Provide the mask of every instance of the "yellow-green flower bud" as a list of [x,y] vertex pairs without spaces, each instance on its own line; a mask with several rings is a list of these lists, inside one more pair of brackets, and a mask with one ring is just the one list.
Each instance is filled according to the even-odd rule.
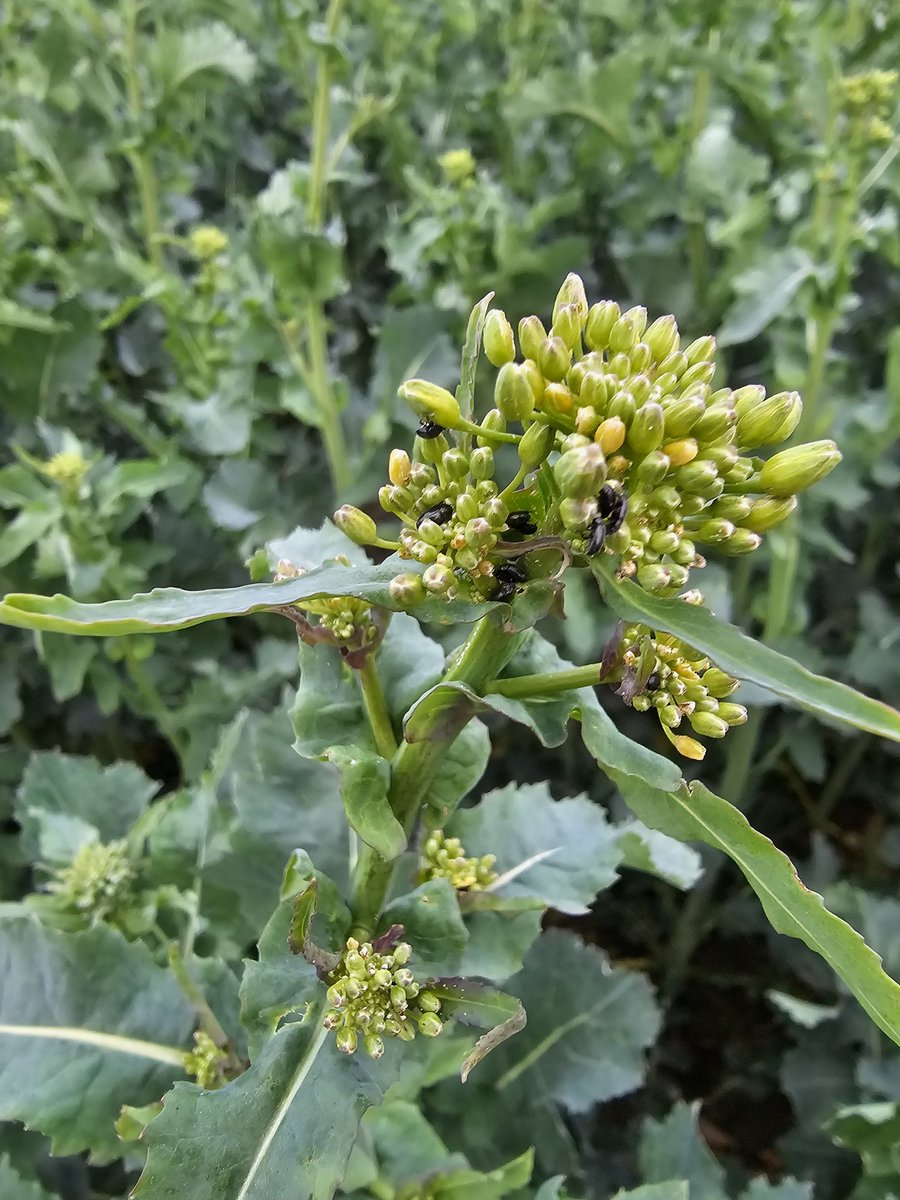
[[468,521],[465,530],[466,543],[476,551],[484,550],[496,540],[491,523],[484,517],[478,516]]
[[430,592],[437,595],[443,594],[454,584],[454,578],[452,570],[438,563],[433,563],[423,572],[422,579],[425,588]]
[[[496,407],[487,412],[481,422],[481,427],[486,433],[495,432],[505,432],[507,427],[506,419],[501,412]],[[476,439],[479,446],[487,446],[492,445],[492,440],[488,437],[477,437]]]
[[419,538],[428,544],[439,549],[443,547],[447,539],[447,534],[443,527],[434,521],[427,518],[419,523],[416,531]]
[[785,521],[796,508],[798,503],[796,496],[781,498],[766,496],[753,501],[749,508],[748,514],[741,519],[741,524],[756,533],[762,534],[776,527]]
[[711,712],[697,711],[690,714],[689,719],[692,728],[698,735],[713,738],[723,738],[727,733],[729,726],[723,719]]
[[629,426],[637,410],[637,405],[631,392],[623,389],[615,392],[608,404],[608,416],[613,417],[618,417],[625,425]]
[[582,405],[592,408],[598,412],[602,412],[609,398],[609,392],[605,375],[595,370],[589,370],[582,376],[579,398]]
[[569,273],[560,288],[554,304],[552,318],[554,325],[557,323],[560,311],[565,307],[571,307],[575,309],[579,322],[579,329],[583,326],[588,316],[589,308],[583,281],[576,273]]
[[739,446],[752,447],[779,443],[791,435],[799,422],[802,412],[802,403],[798,392],[783,392],[770,396],[755,406],[744,410],[739,417],[736,433],[736,441]]
[[607,467],[605,456],[599,445],[591,443],[586,446],[570,450],[563,454],[554,465],[553,474],[563,496],[575,499],[585,499],[596,494],[606,477]]
[[760,385],[747,385],[734,391],[733,396],[734,407],[740,418],[751,412],[765,401],[765,389]]
[[571,364],[571,350],[563,339],[558,336],[550,336],[544,341],[539,350],[537,361],[544,376],[552,382],[560,382],[564,380]]
[[667,439],[680,440],[692,434],[695,425],[705,411],[705,404],[701,396],[693,395],[669,403],[664,406],[665,416],[665,434]]
[[449,479],[457,481],[467,477],[469,464],[467,456],[460,450],[456,448],[451,448],[442,455],[442,463]]
[[672,467],[677,468],[686,465],[694,460],[697,456],[699,449],[696,439],[692,438],[683,438],[668,443],[663,446],[663,450],[670,459]]
[[732,537],[735,531],[735,526],[729,521],[723,519],[713,518],[703,523],[699,529],[692,534],[697,542],[718,544],[723,543]]
[[638,480],[642,485],[651,487],[662,481],[668,473],[670,468],[670,461],[667,455],[659,449],[647,454],[638,462],[635,473]]
[[716,503],[714,513],[716,517],[721,518],[733,523],[742,525],[746,523],[746,519],[752,510],[752,502],[749,497],[741,495],[722,496]]
[[361,510],[351,505],[343,505],[334,513],[333,520],[339,529],[354,542],[359,546],[371,545],[377,538],[377,527],[373,519]]
[[739,685],[739,681],[717,667],[709,667],[702,676],[702,683],[709,695],[720,700],[725,698],[733,693]]
[[381,1037],[373,1033],[365,1036],[363,1044],[364,1049],[368,1056],[376,1060],[381,1058],[384,1053],[384,1043]]
[[409,482],[411,473],[411,463],[408,453],[401,449],[393,449],[390,454],[388,471],[390,482],[397,486],[404,486]]
[[483,337],[483,343],[486,356],[492,365],[499,368],[515,359],[515,345],[513,329],[504,312],[498,309],[493,309],[488,312],[485,322]]
[[417,1019],[417,1025],[420,1033],[427,1037],[436,1037],[442,1032],[443,1024],[434,1012],[425,1012]]
[[697,459],[678,469],[676,476],[676,486],[683,491],[699,493],[719,478],[716,465],[708,460]]
[[494,529],[501,529],[505,526],[509,511],[507,506],[499,497],[495,497],[486,501],[483,506],[483,515]]
[[709,335],[696,339],[685,348],[684,352],[688,367],[692,367],[697,364],[711,361],[715,353],[716,345],[714,336]]
[[581,352],[581,336],[583,323],[575,306],[568,305],[560,308],[554,319],[551,331],[551,337],[559,336],[570,350],[577,353]]
[[794,495],[818,482],[830,473],[841,462],[842,455],[832,440],[822,440],[790,448],[777,453],[763,465],[760,476],[761,489],[771,496],[784,497]]
[[619,305],[612,301],[602,301],[594,305],[589,309],[584,336],[586,343],[590,350],[603,351],[609,347],[609,335],[621,315]]
[[479,512],[479,505],[477,500],[473,493],[468,491],[462,493],[457,499],[455,503],[455,509],[458,519],[465,522],[477,516]]
[[659,563],[651,563],[639,567],[637,573],[637,581],[645,590],[651,593],[658,593],[668,589],[672,583],[672,574],[669,568]]
[[425,990],[418,995],[417,1004],[422,1011],[436,1013],[440,1011],[441,1007],[441,1002],[438,996],[431,992]]
[[626,438],[627,428],[623,420],[617,416],[606,418],[598,427],[594,436],[594,440],[601,448],[607,456],[612,455],[622,447]]
[[564,526],[568,529],[578,530],[587,527],[597,514],[597,501],[593,498],[576,499],[564,498],[559,502],[559,514]]
[[437,465],[441,460],[443,455],[449,448],[449,443],[446,437],[441,435],[436,438],[423,439],[416,437],[414,445],[416,456],[428,464]]
[[399,389],[399,395],[420,415],[433,418],[438,424],[448,428],[456,427],[460,419],[460,410],[456,398],[447,390],[437,385],[421,379],[413,379],[402,384]]
[[649,546],[656,553],[663,555],[671,554],[679,548],[681,539],[678,533],[673,530],[658,530],[651,535]]
[[563,415],[570,415],[574,409],[574,396],[564,384],[551,382],[546,384],[543,395],[541,407],[547,412],[551,412]]
[[469,470],[473,478],[478,481],[486,480],[492,478],[494,473],[494,458],[492,449],[486,446],[478,448],[472,452],[469,461]]
[[663,440],[665,414],[661,405],[655,402],[648,402],[638,409],[631,422],[627,437],[627,445],[638,455],[643,456],[659,449]]
[[555,434],[553,428],[536,420],[524,433],[517,447],[520,460],[527,470],[534,470],[544,462],[553,448]]
[[734,428],[738,421],[738,416],[731,401],[727,400],[716,404],[710,405],[698,419],[691,430],[692,435],[700,444],[714,442]]
[[192,230],[190,236],[190,249],[195,258],[202,260],[207,260],[217,257],[228,247],[229,241],[227,234],[216,226],[208,225],[201,225]]
[[722,703],[717,706],[716,714],[731,727],[746,723],[748,716],[747,709],[743,706],[735,703]]
[[346,1054],[351,1054],[356,1051],[358,1043],[358,1035],[356,1030],[345,1026],[337,1031],[336,1036],[336,1044],[339,1051]]
[[759,535],[746,528],[737,527],[730,538],[723,544],[722,548],[727,554],[736,555],[753,552],[761,545],[762,540]]
[[497,377],[494,395],[495,405],[507,420],[521,422],[530,419],[533,414],[535,399],[529,380],[527,369],[511,360],[502,366]]
[[521,319],[518,326],[519,342],[524,356],[537,362],[541,347],[547,338],[547,332],[543,324],[537,316],[532,315]]
[[644,342],[649,346],[653,360],[660,363],[679,348],[679,334],[676,319],[671,314],[656,319],[646,330],[643,336]]
[[628,354],[637,344],[640,338],[639,322],[629,314],[625,313],[614,324],[609,335],[609,349],[614,354]]
[[629,353],[632,372],[636,373],[645,373],[651,364],[652,356],[649,346],[645,342],[639,341],[636,345]]

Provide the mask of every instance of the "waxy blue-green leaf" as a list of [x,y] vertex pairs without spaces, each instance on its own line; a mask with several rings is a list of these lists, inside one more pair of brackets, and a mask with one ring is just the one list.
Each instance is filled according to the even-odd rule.
[[24,1179],[15,1169],[6,1157],[1,1157],[0,1162],[0,1195],[6,1200],[55,1200],[54,1196],[47,1192],[36,1181]]
[[645,1120],[641,1136],[639,1154],[642,1176],[649,1184],[676,1179],[683,1179],[688,1183],[691,1200],[727,1200],[725,1189],[725,1171],[701,1138],[697,1126],[697,1108],[678,1103],[667,1116],[659,1121]]
[[656,629],[673,633],[707,654],[717,666],[739,678],[761,685],[785,700],[826,718],[865,730],[900,742],[900,712],[841,683],[815,674],[793,660],[745,634],[738,628],[716,618],[705,608],[677,600],[654,597],[632,582],[616,580],[612,565],[594,559],[593,568],[608,604],[619,617],[645,623]]
[[791,862],[768,838],[754,829],[739,810],[698,782],[670,794],[656,791],[634,779],[611,773],[629,806],[644,823],[682,841],[699,840],[727,854],[736,863],[759,898],[774,930],[801,940],[830,964],[872,1019],[894,1041],[900,1045],[900,986],[884,971],[880,959],[857,932],[827,909],[821,896],[805,887]]
[[183,1055],[189,1044],[195,1017],[171,973],[156,964],[144,944],[127,942],[119,933],[103,925],[74,935],[43,928],[35,918],[16,915],[0,919],[0,1120],[18,1120],[52,1138],[53,1154],[73,1154],[89,1148],[100,1159],[117,1158],[121,1152],[114,1125],[123,1103],[143,1104],[158,1098],[183,1072]]
[[[81,603],[63,595],[9,594],[0,603],[0,624],[90,636],[118,636],[141,632],[166,633],[209,621],[266,611],[329,596],[348,596],[362,599],[371,605],[399,611],[400,607],[390,593],[389,584],[397,574],[424,570],[421,564],[392,557],[380,564],[363,567],[323,566],[297,578],[270,583],[250,583],[237,587],[190,592],[175,588],[161,588],[126,599],[95,603]],[[491,602],[471,604],[462,599],[448,600],[428,596],[416,609],[417,618],[441,623],[474,622],[497,606]]]
[[407,835],[392,811],[388,797],[391,775],[390,763],[375,752],[363,747],[336,747],[326,755],[341,773],[341,796],[349,824],[362,840],[384,858],[390,861],[399,856],[407,846]]
[[380,924],[382,932],[394,924],[404,925],[404,938],[412,944],[414,955],[410,965],[418,976],[453,973],[457,971],[468,936],[459,908],[456,893],[448,879],[435,879],[422,884],[410,892],[391,901],[383,911]]
[[324,1008],[313,1007],[303,1021],[288,1024],[272,1037],[248,1071],[217,1091],[204,1091],[196,1085],[181,1083],[165,1096],[162,1112],[147,1126],[143,1140],[147,1148],[147,1163],[133,1195],[145,1200],[268,1200],[285,1195],[295,1200],[321,1200],[332,1195],[343,1176],[361,1116],[381,1096],[356,1057],[341,1055],[334,1046],[334,1035],[323,1027]]
[[471,1071],[499,1046],[524,1029],[527,1022],[527,1015],[518,997],[508,994],[477,980],[445,978],[432,982],[428,988],[441,998],[443,1016],[452,1018],[460,1024],[485,1031],[464,1060],[461,1071],[461,1078],[464,1083]]

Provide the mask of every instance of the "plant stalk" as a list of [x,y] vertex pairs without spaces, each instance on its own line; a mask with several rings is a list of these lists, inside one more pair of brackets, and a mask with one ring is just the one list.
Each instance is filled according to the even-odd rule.
[[[165,266],[162,243],[157,179],[151,161],[144,148],[139,145],[128,152],[127,156],[132,167],[138,188],[146,254],[153,266],[162,271]],[[125,0],[123,7],[124,54],[123,69],[129,114],[138,137],[142,138],[144,111],[139,72],[138,20],[139,6],[138,0]]]
[[587,686],[593,686],[602,682],[602,664],[592,663],[555,672],[534,674],[505,679],[493,679],[488,681],[481,690],[484,695],[494,694],[512,698],[536,698],[552,696],[562,692]]

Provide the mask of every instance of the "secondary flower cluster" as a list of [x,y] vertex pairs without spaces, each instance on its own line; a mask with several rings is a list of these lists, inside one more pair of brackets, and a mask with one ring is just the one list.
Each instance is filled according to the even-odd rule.
[[194,1048],[184,1054],[184,1069],[186,1074],[195,1079],[199,1086],[207,1090],[218,1089],[225,1081],[224,1067],[229,1057],[225,1050],[219,1047],[210,1035],[204,1031],[200,1030],[194,1032]]
[[134,864],[129,856],[127,844],[123,839],[104,844],[92,839],[81,846],[70,864],[57,870],[53,879],[48,882],[46,890],[54,895],[62,906],[74,913],[90,918],[92,923],[110,919],[132,899],[136,875]]
[[697,735],[714,738],[724,737],[730,727],[745,723],[748,711],[741,705],[726,701],[738,686],[738,681],[710,663],[709,658],[674,635],[655,631],[643,624],[633,624],[624,628],[610,646],[603,681],[618,684],[618,693],[635,709],[642,712],[654,710],[669,740],[686,757],[701,759],[706,751],[692,738],[674,734],[685,719]]
[[[803,405],[796,391],[766,396],[764,387],[714,388],[715,340],[704,336],[683,347],[674,316],[663,316],[649,324],[646,309],[602,301],[589,307],[581,278],[569,274],[557,297],[549,331],[536,315],[518,322],[518,339],[502,310],[488,312],[483,333],[484,354],[497,370],[493,407],[478,425],[465,417],[451,392],[422,380],[408,381],[399,391],[421,418],[412,460],[403,449],[391,452],[388,483],[378,493],[383,510],[399,517],[404,527],[395,543],[380,539],[373,519],[347,506],[335,518],[357,542],[396,548],[399,555],[425,564],[425,571],[398,575],[394,582],[395,599],[412,606],[430,592],[448,597],[509,599],[527,576],[521,564],[509,561],[510,539],[523,534],[565,538],[573,553],[589,557],[600,552],[616,556],[619,572],[657,595],[673,596],[687,584],[690,568],[704,565],[701,549],[713,545],[730,554],[748,553],[795,509],[797,494],[827,475],[841,459],[831,440],[799,445],[764,459],[753,451],[783,442],[796,430]],[[517,445],[519,471],[502,490],[494,480],[494,449],[503,442]]]
[[327,997],[330,1007],[324,1018],[326,1028],[335,1030],[336,1045],[340,1051],[350,1054],[356,1051],[360,1038],[367,1054],[376,1060],[384,1054],[384,1037],[398,1037],[405,1041],[413,1040],[417,1032],[429,1037],[439,1036],[443,1025],[438,1015],[442,1003],[436,994],[419,986],[407,964],[412,954],[408,943],[399,942],[386,953],[380,953],[369,942],[361,943],[352,937],[347,940],[345,952],[338,967],[331,974]]
[[494,855],[489,854],[478,857],[467,857],[460,839],[455,837],[447,838],[442,830],[436,830],[428,836],[423,846],[422,859],[417,877],[419,883],[442,878],[448,879],[456,890],[482,891],[497,878],[494,866],[496,859]]
[[[305,601],[297,605],[305,612],[318,618],[318,625],[336,641],[361,647],[370,646],[379,638],[379,631],[372,618],[371,608],[365,601],[345,596],[339,596]],[[274,582],[300,577],[306,573],[305,569],[298,567],[286,560],[280,560],[277,565]],[[333,562],[349,567],[351,562],[344,556],[338,556]]]

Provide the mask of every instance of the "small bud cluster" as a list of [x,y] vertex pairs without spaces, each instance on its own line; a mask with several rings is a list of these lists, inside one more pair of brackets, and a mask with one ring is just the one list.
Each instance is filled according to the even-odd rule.
[[423,846],[423,858],[416,880],[421,883],[436,879],[448,879],[456,890],[480,891],[489,886],[498,877],[493,869],[496,861],[495,855],[489,854],[478,857],[467,857],[460,839],[455,837],[447,838],[442,830],[437,830],[430,834]]
[[401,941],[386,953],[379,953],[369,942],[361,943],[350,937],[340,963],[330,977],[327,999],[330,1006],[324,1018],[325,1028],[335,1030],[337,1049],[348,1054],[355,1052],[361,1039],[363,1048],[370,1057],[377,1059],[384,1054],[384,1037],[398,1037],[405,1041],[413,1040],[417,1032],[429,1037],[439,1036],[443,1027],[439,1015],[441,1002],[437,995],[418,984],[407,964],[412,954],[410,945]]
[[57,896],[62,904],[72,912],[90,917],[93,922],[107,919],[126,904],[132,896],[136,877],[134,865],[128,854],[127,843],[122,839],[105,844],[92,840],[81,846],[70,865],[57,869],[47,885],[47,891]]
[[184,1072],[195,1079],[199,1086],[207,1090],[212,1090],[221,1086],[225,1081],[224,1066],[228,1059],[228,1055],[205,1031],[199,1030],[194,1033],[194,1048],[184,1054]]
[[439,156],[438,163],[448,183],[459,185],[469,180],[474,173],[476,164],[471,152],[467,147],[448,151]]
[[701,758],[704,750],[691,738],[672,736],[686,718],[694,733],[704,737],[723,738],[730,727],[745,723],[748,711],[742,706],[726,700],[738,686],[738,681],[710,663],[707,657],[672,634],[656,632],[641,623],[625,627],[617,644],[614,665],[604,681],[620,684],[619,693],[635,709],[642,712],[655,710],[660,723],[674,745],[688,757]]
[[[370,606],[364,601],[353,597],[338,596],[300,602],[297,607],[318,618],[319,625],[330,633],[337,642],[349,642],[359,646],[373,645],[380,633],[372,619]],[[274,582],[300,577],[307,572],[284,559],[277,564]],[[332,561],[350,567],[349,559],[341,555]]]
[[894,131],[888,119],[892,110],[898,79],[898,72],[894,70],[873,70],[868,72],[845,76],[841,81],[841,90],[844,106],[851,123],[851,128],[861,133],[864,141],[875,145],[893,141]]
[[43,465],[42,470],[47,477],[64,487],[73,488],[79,485],[90,467],[90,463],[78,451],[70,450],[57,453]]
[[191,252],[195,258],[202,261],[212,259],[223,253],[230,243],[227,234],[216,226],[206,225],[201,225],[192,230],[189,241]]

